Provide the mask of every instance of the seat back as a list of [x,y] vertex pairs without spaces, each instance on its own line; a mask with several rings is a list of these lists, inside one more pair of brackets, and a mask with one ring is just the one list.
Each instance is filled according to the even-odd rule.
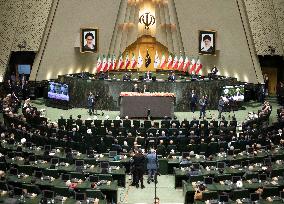
[[39,192],[38,193],[39,190],[37,186],[33,184],[24,184],[23,183],[22,188],[27,190],[28,193],[33,193],[38,194]]
[[210,142],[208,146],[208,154],[211,155],[215,155],[218,151],[219,146],[217,142]]
[[133,120],[133,125],[135,129],[138,129],[140,126],[140,121],[138,120]]
[[232,200],[234,200],[234,201],[238,199],[247,198],[250,196],[249,191],[248,189],[237,189],[233,191],[232,194]]
[[104,127],[108,127],[107,128],[111,127],[111,125],[112,121],[110,120],[104,120]]
[[127,128],[128,129],[132,128],[131,127],[131,120],[123,120],[123,127]]
[[151,122],[152,121],[146,120],[144,122],[144,127],[146,130],[150,128],[151,128],[152,125]]
[[263,189],[262,198],[266,199],[268,197],[275,196],[279,196],[279,191],[278,187],[272,187],[267,186],[263,187]]
[[30,175],[30,176],[33,175],[34,171],[34,167],[30,165],[19,165],[18,168],[18,172],[20,173],[24,173]]
[[113,120],[114,126],[115,127],[117,128],[120,127],[120,123],[122,123],[122,121],[120,120]]
[[50,176],[55,178],[59,178],[59,173],[57,169],[43,169],[43,175],[46,176]]
[[8,186],[6,182],[4,181],[0,181],[0,190],[8,191]]
[[162,120],[161,123],[161,127],[164,128],[170,128],[170,121],[168,120]]
[[55,186],[54,189],[54,193],[55,191],[56,195],[58,195],[66,197],[70,197],[71,196],[69,188],[64,186],[65,187],[61,186],[63,187],[59,186]]
[[218,199],[218,195],[217,191],[203,191],[202,196],[202,200],[204,201],[209,200]]
[[71,178],[75,178],[83,180],[85,180],[85,177],[83,173],[75,172],[70,172]]
[[1,170],[6,172],[7,168],[7,166],[5,162],[0,162],[0,170]]
[[87,188],[86,193],[87,198],[97,198],[101,200],[105,199],[105,195],[100,191],[102,190],[98,190],[88,189]]
[[98,177],[99,175],[99,180],[102,180],[113,181],[112,175],[110,174],[99,174]]
[[101,127],[102,120],[95,120],[93,121],[95,126],[97,127]]

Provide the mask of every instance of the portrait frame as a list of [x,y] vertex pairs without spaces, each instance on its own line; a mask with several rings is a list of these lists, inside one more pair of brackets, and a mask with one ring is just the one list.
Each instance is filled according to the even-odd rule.
[[[218,33],[214,30],[199,30],[199,36],[198,40],[199,46],[199,54],[204,55],[216,55],[216,33]],[[210,46],[206,46],[208,47],[206,48],[204,41],[205,43],[205,39],[208,43],[208,41],[212,41],[211,42]]]
[[[83,53],[97,53],[99,48],[99,43],[98,45],[99,39],[99,29],[95,27],[85,27],[80,29],[80,52]],[[88,48],[86,48],[86,41],[85,37],[87,33],[91,33],[94,36],[93,41],[94,45],[94,49]]]

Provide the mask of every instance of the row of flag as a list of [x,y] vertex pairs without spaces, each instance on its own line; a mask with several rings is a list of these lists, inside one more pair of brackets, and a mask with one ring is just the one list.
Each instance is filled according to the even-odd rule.
[[[169,55],[167,59],[164,53],[160,59],[158,52],[156,51],[154,62],[154,68],[157,69],[166,69],[166,68],[183,72],[191,74],[199,74],[202,68],[201,62],[199,58],[196,60],[194,59],[190,60],[190,58],[181,56],[180,57],[176,56]],[[137,59],[133,52],[131,59],[128,54],[126,56],[124,60],[121,53],[120,56],[117,60],[115,55],[107,55],[109,56],[103,55],[102,58],[98,56],[96,68],[96,72],[104,72],[118,70],[123,70],[139,68],[143,67],[144,61],[139,49],[139,53]],[[148,68],[152,61],[148,51],[145,58],[145,67]]]

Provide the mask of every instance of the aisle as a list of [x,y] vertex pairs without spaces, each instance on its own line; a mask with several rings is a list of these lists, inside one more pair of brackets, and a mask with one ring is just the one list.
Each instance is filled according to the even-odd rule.
[[[120,204],[152,204],[154,201],[154,183],[148,184],[147,183],[147,176],[144,176],[144,183],[145,187],[144,189],[138,188],[131,186],[129,186],[130,182],[127,176],[127,184],[125,189],[120,189],[119,192],[119,198]],[[160,203],[163,204],[181,204],[184,202],[184,198],[181,187],[180,189],[175,189],[174,186],[174,176],[172,175],[162,175],[158,177],[157,191],[157,195],[160,199]]]

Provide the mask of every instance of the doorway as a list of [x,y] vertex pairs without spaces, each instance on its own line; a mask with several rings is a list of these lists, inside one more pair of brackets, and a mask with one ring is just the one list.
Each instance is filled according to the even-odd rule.
[[11,54],[8,68],[6,72],[6,79],[10,78],[11,75],[14,75],[16,81],[19,81],[22,75],[23,76],[24,75],[26,80],[30,79],[29,78],[32,67],[36,54],[35,52],[31,51],[19,51],[17,52],[11,52]]
[[269,80],[268,87],[269,95],[275,96],[276,95],[277,79],[277,73],[278,71],[276,67],[262,67],[262,71],[263,75],[267,75]]

